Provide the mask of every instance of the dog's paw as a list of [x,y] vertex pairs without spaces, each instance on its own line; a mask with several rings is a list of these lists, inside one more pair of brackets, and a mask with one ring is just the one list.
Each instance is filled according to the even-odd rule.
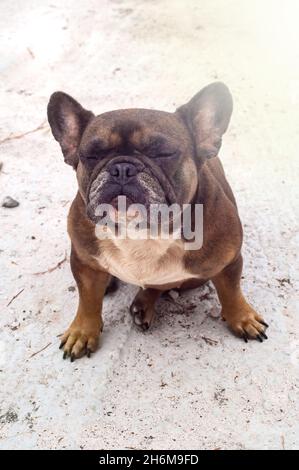
[[223,310],[222,314],[223,320],[227,320],[229,326],[233,331],[234,333],[243,338],[245,342],[248,342],[248,339],[258,339],[261,343],[265,339],[267,339],[265,332],[268,327],[268,325],[263,319],[250,305],[246,304],[241,307],[238,311],[230,312],[226,314]]
[[148,330],[152,323],[155,316],[155,311],[153,307],[152,306],[148,306],[140,299],[136,298],[133,302],[130,307],[130,312],[133,318],[134,323],[140,328],[144,331]]
[[63,359],[70,357],[71,362],[80,357],[87,355],[87,357],[90,357],[91,353],[97,349],[99,341],[100,334],[102,330],[102,323],[96,322],[77,321],[76,318],[63,335],[61,341],[59,348],[63,350]]

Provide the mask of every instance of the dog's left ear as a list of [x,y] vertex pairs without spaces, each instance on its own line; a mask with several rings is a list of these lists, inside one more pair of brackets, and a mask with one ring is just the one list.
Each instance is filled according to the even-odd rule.
[[221,146],[222,139],[222,135],[226,132],[230,119],[232,113],[233,105],[232,97],[227,86],[220,82],[215,82],[204,88],[198,93],[186,104],[177,109],[177,113],[183,118],[189,129],[194,139],[197,154],[201,162],[217,155]]
[[76,168],[78,164],[78,149],[82,135],[89,122],[94,116],[92,112],[85,109],[73,98],[66,93],[58,91],[51,95],[47,110],[48,119],[54,138],[58,141],[61,147],[65,162],[70,165]]

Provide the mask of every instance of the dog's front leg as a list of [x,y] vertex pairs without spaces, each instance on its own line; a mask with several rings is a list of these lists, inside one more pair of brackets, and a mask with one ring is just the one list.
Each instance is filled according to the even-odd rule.
[[260,315],[248,304],[241,290],[240,283],[242,268],[242,257],[240,254],[239,257],[231,264],[225,268],[215,277],[212,280],[216,288],[217,292],[222,308],[222,316],[224,320],[226,320],[231,329],[238,335],[242,337],[247,342],[248,338],[256,338],[262,342],[263,338],[267,339],[265,332],[266,327],[268,326]]
[[63,358],[70,356],[71,361],[85,354],[89,357],[91,353],[95,351],[97,347],[100,334],[103,327],[102,314],[102,302],[110,277],[108,273],[93,269],[89,266],[83,263],[78,257],[72,247],[71,258],[71,268],[79,290],[79,303],[77,313],[72,323],[62,337],[60,348],[64,351]]

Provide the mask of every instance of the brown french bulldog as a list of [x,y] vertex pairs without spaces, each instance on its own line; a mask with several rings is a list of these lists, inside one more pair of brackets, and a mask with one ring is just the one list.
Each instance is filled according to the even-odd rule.
[[[107,112],[98,116],[85,109],[70,96],[62,92],[56,92],[51,96],[48,106],[48,118],[54,138],[60,143],[65,162],[75,168],[79,187],[68,216],[68,230],[71,240],[71,268],[79,289],[79,304],[76,316],[62,338],[61,347],[64,351],[64,358],[70,356],[71,360],[96,350],[103,323],[101,314],[103,298],[107,290],[114,288],[118,278],[141,287],[130,308],[135,323],[146,330],[151,324],[155,315],[155,302],[163,291],[175,288],[183,289],[196,287],[211,279],[217,291],[222,308],[222,316],[233,331],[247,342],[248,338],[255,338],[262,342],[267,326],[263,319],[246,301],[240,287],[242,268],[242,229],[234,196],[225,176],[218,154],[223,135],[227,129],[232,111],[232,96],[224,84],[217,82],[205,87],[188,102],[173,113],[143,109],[125,109]],[[186,250],[182,240],[135,240],[99,239],[96,230],[96,209],[100,203],[110,203],[120,195],[126,196],[130,202],[143,204],[147,207],[154,203],[203,205],[203,244],[200,249]]]

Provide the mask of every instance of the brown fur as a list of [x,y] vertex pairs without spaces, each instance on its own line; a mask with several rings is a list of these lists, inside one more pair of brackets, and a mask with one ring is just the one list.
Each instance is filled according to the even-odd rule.
[[[79,304],[77,314],[73,322],[62,338],[65,358],[69,354],[72,359],[95,350],[103,324],[101,316],[102,300],[113,273],[113,267],[126,279],[136,279],[136,283],[146,288],[139,291],[130,309],[136,324],[145,329],[151,325],[155,312],[155,302],[163,291],[173,288],[194,288],[211,279],[215,286],[222,306],[222,315],[232,330],[246,340],[251,337],[261,340],[266,337],[264,332],[266,325],[263,320],[245,300],[240,285],[242,266],[241,246],[242,242],[242,228],[234,197],[217,154],[221,144],[222,134],[226,131],[232,109],[231,96],[223,84],[213,84],[204,89],[174,114],[147,110],[119,110],[96,117],[67,95],[57,92],[52,96],[47,110],[54,137],[59,141],[66,161],[76,169],[79,189],[71,207],[68,218],[68,230],[72,243],[71,268],[79,290]],[[91,188],[95,181],[103,181],[102,174],[107,178],[110,163],[121,161],[136,165],[140,174],[146,175],[147,186],[139,195],[149,201],[152,196],[164,198],[170,203],[203,203],[203,246],[199,250],[185,251],[181,242],[163,244],[158,241],[150,244],[118,243],[114,240],[100,240],[96,237]],[[135,190],[141,180],[136,179]]]

